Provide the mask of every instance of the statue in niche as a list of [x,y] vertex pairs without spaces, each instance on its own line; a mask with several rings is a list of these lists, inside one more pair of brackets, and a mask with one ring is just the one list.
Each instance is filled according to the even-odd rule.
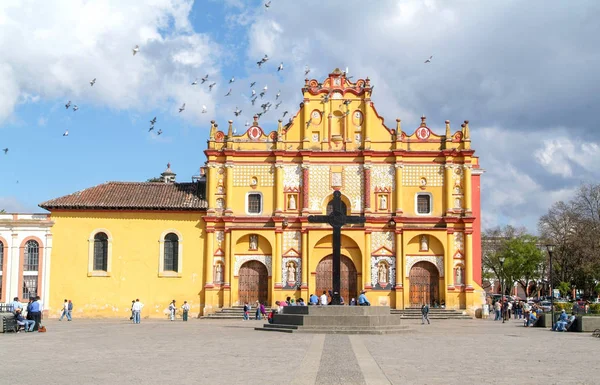
[[456,269],[456,280],[455,284],[458,285],[462,285],[463,283],[463,271],[462,267],[458,266]]
[[218,181],[218,186],[222,186],[221,187],[224,185],[223,178],[219,178]]
[[215,282],[222,282],[223,280],[223,267],[221,263],[217,263],[215,266]]
[[454,194],[460,194],[461,192],[460,186],[459,185],[455,185],[454,190]]
[[257,250],[258,248],[258,236],[255,234],[253,234],[249,236],[249,249],[252,250]]
[[224,207],[224,200],[222,198],[218,198],[216,201],[216,207],[219,209],[223,209]]
[[290,194],[289,196],[288,205],[288,209],[292,210],[296,210],[297,208],[296,203],[296,199],[294,194]]
[[461,208],[461,198],[457,197],[456,196],[454,204],[455,208]]
[[427,251],[429,250],[428,243],[428,236],[426,235],[422,235],[420,241],[420,251]]
[[388,268],[386,263],[382,262],[380,262],[378,268],[378,280],[379,284],[383,287],[387,285],[388,279]]
[[287,279],[288,283],[295,283],[296,281],[296,267],[294,263],[292,262],[288,262],[287,267]]
[[387,209],[387,195],[383,194],[381,195],[380,196],[380,209]]

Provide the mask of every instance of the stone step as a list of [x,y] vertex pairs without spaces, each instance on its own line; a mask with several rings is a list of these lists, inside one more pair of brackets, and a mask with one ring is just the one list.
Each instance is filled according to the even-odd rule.
[[409,332],[412,331],[406,326],[392,326],[370,327],[369,328],[354,326],[338,327],[334,326],[330,327],[326,326],[307,326],[266,324],[261,328],[258,327],[254,330],[262,331],[279,332],[292,333],[297,332],[301,333],[328,334],[385,334]]

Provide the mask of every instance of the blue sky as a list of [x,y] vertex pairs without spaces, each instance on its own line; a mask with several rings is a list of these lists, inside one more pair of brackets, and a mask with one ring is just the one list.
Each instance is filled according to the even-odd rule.
[[[40,202],[112,180],[141,181],[159,175],[170,161],[179,181],[191,180],[205,160],[203,153],[212,118],[225,130],[230,118],[239,133],[260,109],[260,98],[254,108],[249,103],[251,80],[257,93],[267,84],[269,90],[263,101],[273,101],[280,90],[282,106],[262,116],[260,125],[272,130],[284,109],[293,114],[300,104],[305,65],[311,66],[310,77],[322,79],[336,67],[347,68],[357,78],[370,77],[375,87],[372,100],[389,125],[400,117],[405,132],[413,133],[424,113],[433,131],[444,132],[444,120],[450,119],[455,131],[465,119],[470,120],[473,144],[486,172],[482,178],[483,219],[485,228],[501,224],[525,225],[535,232],[537,220],[555,200],[569,199],[581,182],[598,180],[600,172],[595,166],[600,158],[599,136],[593,112],[600,101],[600,55],[597,47],[599,4],[593,1],[581,1],[576,8],[559,3],[506,1],[501,3],[467,1],[411,0],[374,2],[370,8],[365,1],[273,0],[268,10],[262,1],[227,0],[223,1],[154,0],[146,2],[96,1],[70,1],[0,3],[0,51],[10,54],[0,56],[0,148],[9,147],[8,155],[0,154],[0,207],[10,211],[39,211]],[[156,115],[162,136],[148,133],[149,120]],[[192,87],[191,82],[209,73],[208,83]],[[255,63],[266,53],[271,58],[260,70]],[[80,108],[76,112],[63,106],[69,99]],[[235,78],[230,97],[225,97],[231,76]],[[130,50],[138,43],[141,51],[134,57]],[[243,110],[239,118],[234,117],[235,106]],[[178,107],[185,102],[187,110],[178,114]],[[276,67],[283,61],[285,69],[278,74]],[[433,54],[432,62],[424,65],[423,60]],[[206,84],[218,83],[210,93]],[[88,83],[93,77],[98,79],[92,88]],[[209,112],[200,113],[204,104]]]

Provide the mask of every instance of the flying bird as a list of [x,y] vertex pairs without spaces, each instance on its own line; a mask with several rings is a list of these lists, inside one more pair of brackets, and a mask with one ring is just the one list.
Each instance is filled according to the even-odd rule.
[[250,85],[251,89],[256,83],[256,82],[252,82]]
[[66,105],[65,104],[66,109],[69,109],[71,105],[71,101],[68,101]]
[[80,108],[76,105],[73,106],[73,111],[76,111]]
[[64,135],[65,137],[69,135],[69,131],[67,130],[63,133],[63,137]]
[[231,87],[229,90],[224,96],[230,96],[232,91]]
[[283,70],[284,66],[283,68],[283,63],[282,61],[278,67],[277,71],[279,72],[279,71]]
[[262,91],[259,95],[261,99],[264,97],[265,93],[265,91]]
[[209,85],[209,91],[212,91],[212,89],[216,84],[216,82]]
[[258,67],[261,68],[261,65],[265,63],[269,60],[268,55],[265,54],[263,58],[259,61],[257,63]]
[[162,130],[160,128],[157,132],[157,136],[162,134]]
[[232,77],[229,81],[230,84],[234,82],[235,82],[235,77]]
[[424,63],[430,63],[433,57],[434,56],[430,56],[427,60],[426,59]]
[[246,128],[247,127],[251,124],[247,121],[245,123]]
[[206,76],[202,78],[201,79],[201,84],[202,84],[208,80],[209,75],[207,73]]
[[202,113],[207,113],[207,108],[204,104],[202,107]]
[[235,116],[239,116],[241,114],[242,110],[239,110],[237,106],[236,105],[236,110],[234,112]]
[[134,56],[139,52],[139,45],[137,45],[132,49],[133,53],[133,57]]
[[286,111],[283,112],[283,117],[285,117],[288,113],[287,109]]
[[151,125],[149,128],[148,132],[152,132],[150,131],[154,130],[154,125]]
[[280,102],[275,104],[275,108],[277,109],[282,102],[280,100]]
[[181,107],[179,109],[179,113],[183,112],[185,109],[186,104],[184,102]]
[[267,10],[271,5],[271,1],[267,1],[264,5]]
[[280,89],[276,95],[276,100],[279,98],[280,94]]
[[255,97],[251,99],[251,102],[254,107],[254,105],[257,99],[257,96],[255,96]]
[[304,75],[307,76],[310,71],[311,71],[308,65],[306,65],[305,68]]
[[266,84],[263,89],[264,93],[265,92],[268,90],[268,86]]
[[9,148],[4,148],[3,151],[6,156],[9,150]]
[[198,84],[198,79],[197,78],[190,84],[194,86]]
[[255,96],[256,94],[256,92],[253,88],[252,90],[252,96]]
[[157,122],[157,118],[155,117],[149,122],[153,125]]
[[309,127],[312,122],[312,116],[306,123],[307,128]]
[[93,86],[95,84],[96,80],[96,78],[94,78],[94,79],[90,81],[90,85]]

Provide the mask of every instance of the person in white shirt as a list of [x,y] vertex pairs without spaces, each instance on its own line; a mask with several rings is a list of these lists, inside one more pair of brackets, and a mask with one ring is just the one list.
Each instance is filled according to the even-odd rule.
[[171,321],[173,321],[175,320],[176,306],[176,302],[174,299],[169,306],[170,318]]
[[183,314],[182,319],[183,317],[183,321],[187,322],[188,318],[188,314],[190,309],[190,305],[186,302],[188,301],[184,301],[184,302],[181,308],[182,308]]
[[323,291],[323,293],[320,297],[320,305],[324,306],[328,304],[328,298],[326,292],[327,291]]
[[62,321],[63,317],[65,317],[66,316],[68,321],[72,320],[71,319],[71,317],[69,313],[68,305],[68,301],[69,300],[65,299],[63,305],[63,310],[61,315],[59,319],[59,321]]
[[23,306],[19,300],[18,296],[17,298],[16,296],[11,304],[12,310],[12,312],[16,312],[18,310],[16,309],[21,309],[21,311],[23,310]]
[[138,300],[140,299],[136,299],[135,303],[132,305],[133,315],[133,321],[134,323],[139,324],[140,322],[141,311],[144,306],[145,305]]

